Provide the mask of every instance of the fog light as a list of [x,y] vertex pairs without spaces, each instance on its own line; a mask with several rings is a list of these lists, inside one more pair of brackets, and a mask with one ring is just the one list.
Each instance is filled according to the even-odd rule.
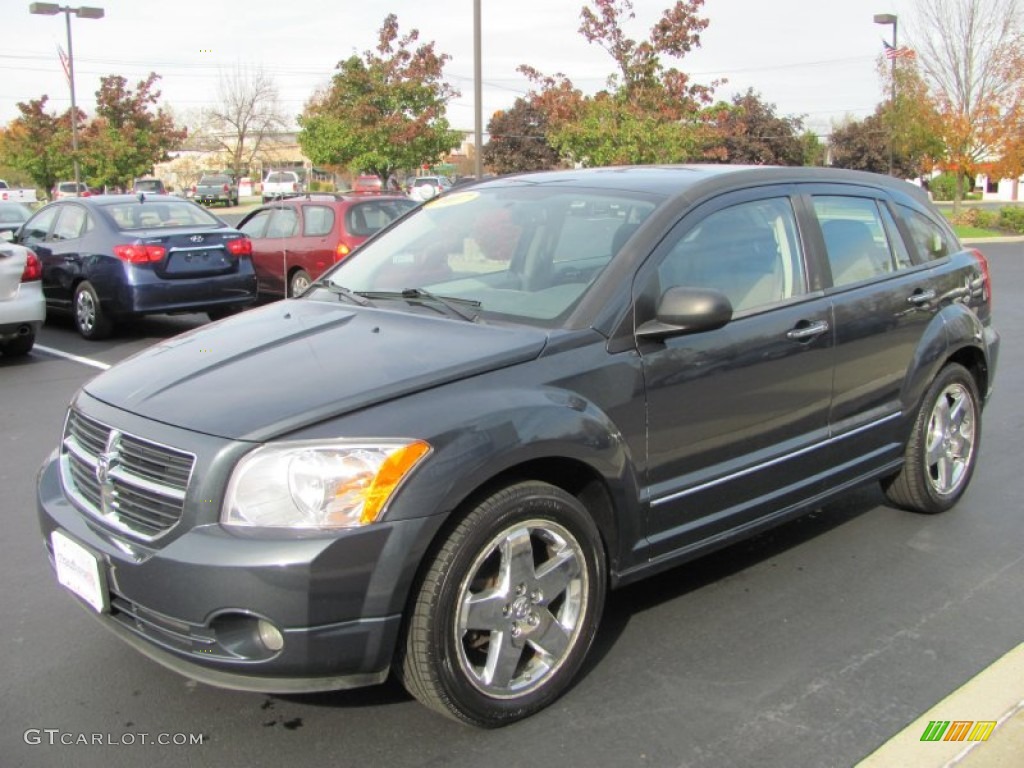
[[275,652],[279,651],[283,648],[284,640],[282,633],[274,625],[267,621],[261,619],[258,623],[258,631],[259,637],[264,646],[269,650]]

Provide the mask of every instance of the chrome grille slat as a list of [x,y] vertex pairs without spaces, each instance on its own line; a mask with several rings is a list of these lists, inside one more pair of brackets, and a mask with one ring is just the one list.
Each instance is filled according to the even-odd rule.
[[85,511],[112,527],[145,540],[152,540],[172,528],[182,517],[184,502],[195,460],[193,455],[113,429],[71,410],[68,417],[62,449],[62,476],[71,496]]

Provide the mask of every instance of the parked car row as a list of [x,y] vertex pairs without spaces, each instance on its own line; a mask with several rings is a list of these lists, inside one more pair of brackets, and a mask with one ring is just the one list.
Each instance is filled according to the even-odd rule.
[[0,229],[7,229],[5,237],[31,249],[40,266],[42,291],[50,310],[71,314],[79,334],[90,340],[108,337],[117,325],[148,314],[203,312],[218,320],[258,301],[299,295],[324,271],[346,257],[366,239],[417,205],[403,196],[366,196],[314,195],[279,201],[255,209],[236,227],[231,227],[193,202],[165,194],[134,195],[100,195],[65,199],[49,204],[33,214],[27,207],[13,203],[0,205]]

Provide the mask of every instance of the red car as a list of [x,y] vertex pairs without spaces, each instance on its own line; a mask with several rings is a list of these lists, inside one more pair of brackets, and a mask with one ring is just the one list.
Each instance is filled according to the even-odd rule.
[[300,294],[329,267],[341,260],[370,236],[417,205],[414,201],[398,195],[352,196],[323,194],[273,202],[256,209],[242,220],[238,228],[251,239],[253,248],[252,259],[258,279],[258,291],[261,298],[293,297]]

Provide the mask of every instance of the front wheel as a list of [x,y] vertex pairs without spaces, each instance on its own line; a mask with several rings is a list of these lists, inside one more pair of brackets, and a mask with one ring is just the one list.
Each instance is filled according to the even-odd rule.
[[96,291],[88,281],[82,281],[75,289],[73,300],[73,309],[75,326],[82,337],[91,340],[98,340],[106,338],[110,335],[113,329],[113,323],[102,307]]
[[550,704],[565,691],[580,668],[598,628],[606,591],[606,565],[598,529],[579,499],[548,483],[527,481],[502,489],[479,504],[459,522],[434,557],[423,578],[408,626],[398,672],[409,692],[428,707],[455,719],[479,726],[498,727],[523,719]]
[[905,453],[905,463],[899,472],[883,482],[883,487],[889,500],[901,507],[924,513],[938,513],[951,508],[966,490],[976,465],[981,433],[981,410],[977,384],[967,369],[957,363],[946,365],[931,384],[922,402]]

